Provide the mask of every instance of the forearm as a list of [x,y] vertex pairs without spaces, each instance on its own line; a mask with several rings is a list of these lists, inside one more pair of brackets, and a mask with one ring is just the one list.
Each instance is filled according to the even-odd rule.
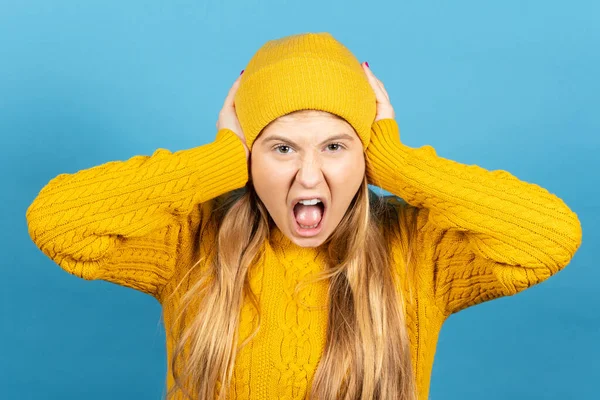
[[[140,236],[165,223],[171,215],[185,214],[195,205],[244,185],[248,177],[246,157],[242,145],[233,132],[223,130],[218,133],[215,141],[205,145],[172,153],[164,149],[157,149],[152,156],[135,156],[126,161],[114,161],[70,174],[61,174],[49,182],[39,193],[27,210],[26,216],[30,235],[35,243],[46,253],[64,251],[73,252],[72,256],[78,258],[78,243],[92,240],[96,237],[111,235],[128,236]],[[92,259],[101,256],[109,242],[106,238],[97,246],[88,247],[85,254]]]
[[467,165],[437,156],[431,145],[413,149],[401,143],[397,123],[393,118],[377,121],[373,126],[372,139],[368,149],[370,156],[369,181],[400,197],[413,206],[429,208],[430,212],[430,222],[443,229],[459,230],[469,234],[471,243],[480,255],[503,263],[533,267],[549,267],[554,270],[567,264],[580,245],[582,233],[579,218],[560,198],[540,186],[522,181],[504,170],[489,171],[476,165]]

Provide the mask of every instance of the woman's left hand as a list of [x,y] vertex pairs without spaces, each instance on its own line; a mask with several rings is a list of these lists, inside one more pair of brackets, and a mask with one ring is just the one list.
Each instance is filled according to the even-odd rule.
[[372,87],[376,95],[376,99],[377,105],[376,110],[376,116],[374,122],[376,122],[380,120],[389,118],[394,119],[395,115],[394,110],[390,102],[389,96],[382,82],[376,77],[368,66],[367,66],[365,62],[361,64],[367,76],[368,80]]
[[[366,63],[362,63],[362,66],[373,89],[376,95],[376,116],[373,123],[383,119],[394,119],[395,115],[394,110],[390,102],[389,96],[386,91],[382,82],[378,79],[375,76]],[[369,184],[374,184],[374,173],[369,166],[369,162],[366,163],[366,170],[367,180]],[[370,150],[372,146],[367,147],[365,155],[368,160],[370,159]]]

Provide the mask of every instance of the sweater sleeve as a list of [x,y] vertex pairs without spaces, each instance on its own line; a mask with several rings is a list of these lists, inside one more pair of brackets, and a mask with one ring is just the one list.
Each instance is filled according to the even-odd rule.
[[490,171],[475,165],[467,165],[437,156],[435,151],[429,144],[419,148],[411,148],[401,143],[398,125],[394,119],[382,119],[373,124],[371,142],[368,148],[370,165],[367,170],[370,181],[404,200],[415,211],[404,215],[415,215],[418,247],[432,269],[419,272],[430,284],[435,302],[446,315],[488,300],[517,293],[550,277],[567,265],[581,244],[582,230],[578,217],[560,198],[537,185],[525,182],[502,170]]
[[199,206],[222,194],[243,186],[248,178],[247,163],[244,149],[236,134],[227,129],[221,129],[214,142],[173,153],[165,149],[157,149],[151,156],[139,155],[124,161],[113,161],[71,174],[60,174],[43,187],[26,212],[29,235],[40,250],[69,273],[88,280],[101,279],[139,290],[159,298],[161,289],[174,273],[178,253],[194,235],[189,233],[201,224],[202,215],[206,215]]

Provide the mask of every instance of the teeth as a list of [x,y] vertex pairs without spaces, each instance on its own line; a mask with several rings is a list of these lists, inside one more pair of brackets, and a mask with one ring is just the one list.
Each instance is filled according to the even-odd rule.
[[305,205],[317,205],[315,204],[322,202],[318,199],[311,199],[309,200],[302,200],[298,202]]
[[301,228],[306,229],[310,229],[314,228],[318,226],[318,222],[317,224],[311,226],[307,226],[300,224],[299,225]]

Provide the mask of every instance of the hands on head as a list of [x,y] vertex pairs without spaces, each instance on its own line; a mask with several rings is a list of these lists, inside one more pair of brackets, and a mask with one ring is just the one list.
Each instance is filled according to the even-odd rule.
[[377,109],[375,118],[374,123],[382,119],[394,119],[395,115],[394,110],[391,104],[389,96],[383,84],[373,73],[366,62],[364,62],[361,64],[367,76],[368,80],[376,95]]
[[242,75],[241,73],[230,89],[228,94],[224,102],[223,107],[219,113],[219,116],[216,125],[217,130],[226,128],[234,132],[240,139],[246,152],[246,157],[248,161],[249,159],[250,152],[247,146],[244,134],[236,114],[234,101],[235,95],[240,84]]
[[[240,139],[246,152],[246,157],[249,161],[250,151],[247,146],[244,134],[236,114],[234,101],[235,95],[240,84],[242,75],[241,73],[230,89],[228,94],[225,100],[216,125],[217,130],[225,128],[229,129],[235,133]],[[390,101],[389,96],[383,84],[373,73],[366,62],[361,63],[369,82],[376,95],[376,102],[377,102],[375,122],[388,118],[395,119],[395,113]]]

